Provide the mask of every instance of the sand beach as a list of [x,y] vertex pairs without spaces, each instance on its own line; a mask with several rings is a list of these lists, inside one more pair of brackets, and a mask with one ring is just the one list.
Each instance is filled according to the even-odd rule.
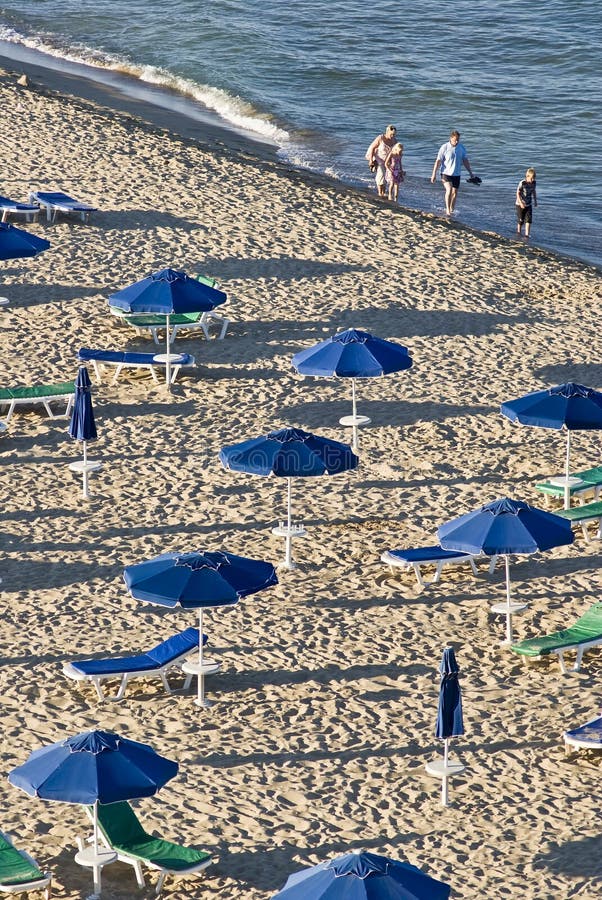
[[[0,292],[11,300],[0,312],[2,387],[75,379],[79,347],[152,350],[154,346],[108,313],[108,295],[165,266],[214,276],[228,295],[229,331],[223,341],[180,335],[176,347],[196,356],[197,368],[180,376],[171,395],[145,375],[127,375],[93,389],[99,438],[90,455],[102,461],[87,502],[67,465],[81,455],[62,420],[49,420],[39,409],[16,413],[0,440],[1,519],[0,548],[0,826],[54,874],[54,897],[74,900],[90,893],[90,873],[74,863],[75,837],[88,831],[82,808],[33,800],[5,780],[34,748],[91,728],[103,728],[149,744],[181,765],[178,777],[137,807],[144,824],[161,835],[212,851],[217,862],[202,877],[167,881],[164,895],[175,900],[269,900],[292,872],[349,850],[365,849],[408,861],[452,886],[452,898],[593,900],[602,890],[598,797],[602,755],[591,752],[565,758],[561,734],[599,712],[602,656],[598,649],[586,654],[581,672],[562,676],[555,659],[527,667],[501,643],[505,623],[488,608],[504,598],[504,570],[449,568],[439,584],[420,590],[412,574],[391,574],[379,560],[383,550],[434,543],[438,525],[497,497],[510,496],[543,506],[533,484],[563,470],[564,437],[556,432],[514,427],[498,413],[501,402],[565,380],[602,388],[598,325],[602,280],[597,269],[426,214],[395,208],[359,191],[282,166],[270,151],[207,128],[185,134],[180,120],[140,118],[81,84],[31,71],[27,88],[5,59],[0,81],[4,168],[1,194],[25,202],[31,190],[63,190],[100,208],[87,224],[64,216],[25,227],[52,243],[37,259],[3,262]],[[94,691],[62,676],[62,662],[101,653],[128,654],[196,622],[194,614],[138,604],[125,592],[122,569],[166,550],[221,549],[278,563],[284,548],[270,530],[285,514],[285,483],[223,471],[219,448],[288,425],[347,441],[338,418],[351,412],[350,387],[342,380],[300,378],[289,365],[292,354],[348,326],[406,344],[415,362],[410,371],[358,384],[358,408],[373,421],[361,432],[361,465],[352,473],[295,482],[293,507],[309,533],[293,545],[299,568],[281,573],[279,585],[205,617],[209,652],[223,667],[206,681],[213,708],[200,712],[181,689],[169,697],[156,681],[132,681],[123,702],[98,704]],[[600,542],[575,544],[515,561],[512,590],[530,605],[514,622],[518,640],[566,627],[600,598]],[[439,786],[423,767],[442,750],[434,736],[441,651],[453,645],[461,670],[466,734],[453,745],[467,772],[452,783],[450,808],[439,806]],[[132,869],[118,862],[103,873],[103,898],[153,897],[152,884],[138,892]],[[597,465],[601,438],[594,432],[573,436],[572,469]]]

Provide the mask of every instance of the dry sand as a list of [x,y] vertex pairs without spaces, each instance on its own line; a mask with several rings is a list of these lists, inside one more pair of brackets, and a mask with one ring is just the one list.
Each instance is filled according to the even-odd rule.
[[[56,898],[80,898],[91,888],[90,874],[74,863],[74,838],[86,828],[82,809],[35,800],[8,785],[5,775],[39,745],[97,726],[143,740],[180,764],[180,775],[154,798],[139,804],[143,821],[163,835],[212,850],[218,862],[201,879],[169,880],[166,897],[268,900],[294,870],[359,847],[407,860],[451,884],[456,898],[596,898],[602,889],[602,839],[599,826],[600,755],[564,758],[561,734],[598,712],[601,652],[586,654],[582,672],[562,677],[553,661],[527,668],[500,644],[504,620],[489,613],[490,602],[504,599],[503,569],[474,578],[466,566],[448,570],[441,584],[420,591],[411,575],[390,575],[378,559],[384,549],[432,543],[439,523],[505,494],[537,503],[536,479],[562,471],[564,443],[559,433],[516,429],[498,414],[499,402],[568,379],[600,387],[599,339],[600,275],[595,269],[427,216],[398,210],[326,179],[306,177],[240,149],[201,145],[108,109],[38,87],[18,88],[12,72],[0,77],[4,170],[1,193],[25,201],[30,189],[62,189],[101,207],[88,225],[71,218],[30,226],[53,244],[40,258],[2,264],[2,290],[11,304],[0,312],[2,385],[72,379],[78,347],[153,348],[107,313],[108,294],[166,265],[216,276],[229,294],[230,331],[224,341],[180,337],[178,347],[195,355],[199,366],[168,394],[145,377],[125,377],[113,388],[106,380],[94,393],[99,439],[91,455],[104,461],[87,503],[68,465],[80,452],[61,422],[34,411],[17,414],[0,440],[2,507],[0,825],[55,873]],[[167,697],[154,682],[133,682],[123,703],[98,705],[93,692],[62,677],[62,661],[147,648],[167,634],[195,623],[195,616],[137,604],[124,591],[122,569],[162,551],[221,548],[277,563],[284,549],[270,528],[284,513],[285,483],[225,472],[216,457],[221,446],[289,424],[346,440],[338,419],[351,411],[348,382],[298,378],[289,365],[293,353],[350,325],[407,344],[416,363],[410,372],[359,384],[359,409],[373,420],[361,435],[361,467],[352,474],[295,483],[293,504],[310,532],[294,546],[299,569],[282,574],[279,586],[207,617],[211,651],[224,668],[207,682],[215,706],[201,714],[183,692]],[[600,598],[600,545],[578,539],[572,547],[515,561],[514,592],[531,605],[514,623],[518,639],[563,627]],[[466,733],[454,745],[468,772],[453,784],[451,808],[439,807],[439,786],[423,768],[441,749],[434,737],[440,655],[447,643],[454,646],[461,667]],[[132,868],[117,864],[105,871],[103,896],[110,900],[138,897]],[[579,434],[573,441],[574,470],[598,463],[600,435]]]

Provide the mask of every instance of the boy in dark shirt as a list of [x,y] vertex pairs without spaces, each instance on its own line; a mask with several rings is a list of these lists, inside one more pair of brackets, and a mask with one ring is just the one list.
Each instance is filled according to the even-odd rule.
[[529,238],[532,219],[532,213],[533,205],[537,207],[536,184],[536,173],[533,168],[529,168],[526,172],[524,179],[519,182],[516,194],[517,234],[521,236],[521,230],[524,224],[525,238]]

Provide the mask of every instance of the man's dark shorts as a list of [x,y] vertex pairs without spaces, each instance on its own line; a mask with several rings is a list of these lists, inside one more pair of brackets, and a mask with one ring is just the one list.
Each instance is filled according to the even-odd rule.
[[531,205],[527,206],[524,208],[516,204],[517,221],[519,225],[528,224],[532,224],[532,214],[533,210]]
[[454,189],[458,189],[460,185],[460,176],[453,176],[442,174],[441,178],[443,182],[450,183]]

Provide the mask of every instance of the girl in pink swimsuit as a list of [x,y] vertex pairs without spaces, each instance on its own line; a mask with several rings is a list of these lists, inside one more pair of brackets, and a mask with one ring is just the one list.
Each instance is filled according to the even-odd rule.
[[388,187],[388,199],[396,203],[398,199],[399,185],[403,180],[405,173],[402,167],[403,147],[402,143],[396,143],[390,151],[385,160],[386,180]]

